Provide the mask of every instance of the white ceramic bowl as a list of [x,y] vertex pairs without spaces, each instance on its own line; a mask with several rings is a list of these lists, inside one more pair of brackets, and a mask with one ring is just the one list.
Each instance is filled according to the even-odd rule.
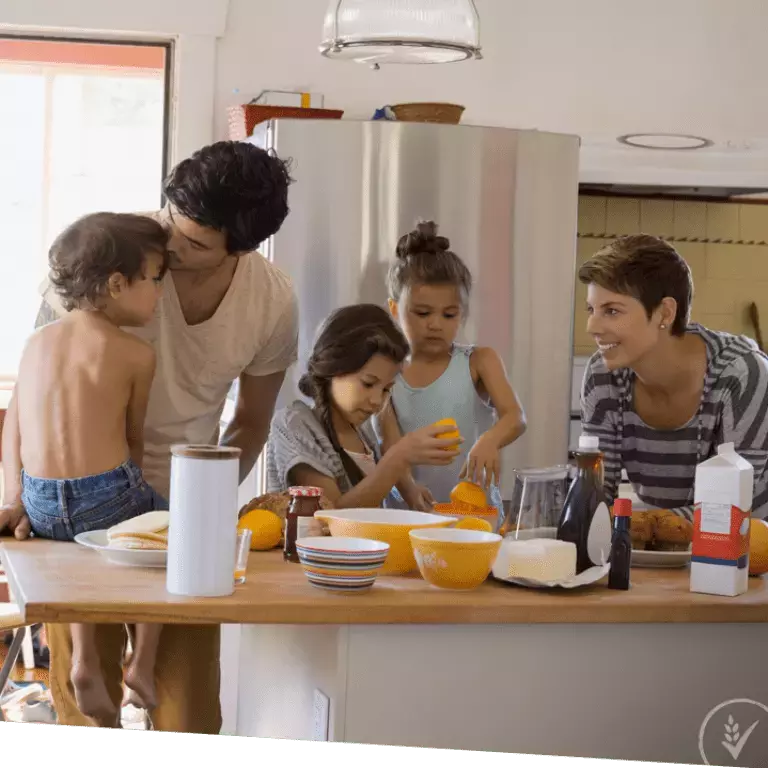
[[325,537],[310,537],[297,540],[296,544],[297,552],[309,559],[320,561],[340,563],[347,562],[351,563],[372,562],[382,564],[389,553],[389,545],[383,542],[351,537]]
[[384,542],[368,539],[349,537],[316,536],[296,539],[296,548],[316,552],[330,553],[341,556],[362,556],[367,557],[378,554],[385,553],[389,550],[389,545]]

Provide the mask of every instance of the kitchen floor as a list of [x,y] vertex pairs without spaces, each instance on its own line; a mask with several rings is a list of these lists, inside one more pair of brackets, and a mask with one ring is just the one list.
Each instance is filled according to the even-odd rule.
[[[36,701],[44,701],[52,705],[50,693],[49,672],[48,668],[37,668],[30,670],[25,669],[20,657],[10,676],[10,683],[39,683],[43,685],[45,690],[42,694],[34,697]],[[145,730],[145,725],[143,712],[131,706],[123,707],[122,716],[122,727],[128,729]],[[3,708],[6,720],[14,722],[27,722],[31,720],[23,714],[25,704]],[[5,661],[9,649],[4,643],[0,642],[0,667]]]

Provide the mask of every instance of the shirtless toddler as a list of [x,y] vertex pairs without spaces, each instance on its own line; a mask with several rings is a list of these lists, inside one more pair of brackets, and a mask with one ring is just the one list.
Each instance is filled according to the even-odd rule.
[[[107,529],[123,521],[156,509],[168,509],[167,502],[145,483],[140,469],[143,456],[143,428],[155,366],[155,353],[149,344],[120,328],[142,326],[152,318],[168,262],[166,230],[150,218],[126,214],[98,213],[81,218],[61,234],[50,250],[51,281],[68,313],[64,318],[37,331],[27,342],[19,367],[18,378],[6,416],[3,439],[4,509],[25,510],[35,536],[69,542],[82,531]],[[119,727],[119,709],[110,698],[101,669],[93,625],[73,625],[72,683],[80,710],[101,726]],[[125,675],[130,701],[150,711],[155,705],[154,670],[160,624],[136,626],[134,651]]]

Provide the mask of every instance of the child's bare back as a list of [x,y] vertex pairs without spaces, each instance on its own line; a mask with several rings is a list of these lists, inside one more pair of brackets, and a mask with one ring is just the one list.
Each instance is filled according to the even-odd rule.
[[120,466],[130,458],[140,466],[144,414],[154,371],[154,351],[146,342],[122,330],[98,313],[75,310],[61,320],[41,329],[30,339],[21,361],[18,377],[18,408],[22,464],[26,473],[32,477],[49,478],[75,478],[97,475]]
[[[167,503],[142,479],[143,428],[155,366],[153,347],[121,329],[145,325],[153,316],[168,261],[168,233],[152,219],[126,214],[91,214],[74,223],[58,237],[49,254],[52,281],[69,315],[35,333],[26,346],[6,417],[3,441],[3,514],[19,518],[23,511],[35,536],[69,542],[82,533],[111,527],[148,511],[167,508]],[[119,723],[119,702],[113,701],[105,684],[93,625],[72,624],[72,683],[79,710],[100,725],[113,726]],[[154,669],[160,626],[137,624],[135,652],[124,677],[134,701],[151,710],[155,705]]]

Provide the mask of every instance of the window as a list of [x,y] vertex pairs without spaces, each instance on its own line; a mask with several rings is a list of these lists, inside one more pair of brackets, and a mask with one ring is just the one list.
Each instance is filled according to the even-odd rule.
[[0,190],[0,379],[14,377],[25,340],[32,331],[40,302],[39,287],[47,274],[47,251],[58,233],[79,216],[96,211],[138,212],[154,210],[161,205],[161,184],[167,168],[170,44],[127,43],[0,36],[0,101],[4,117],[0,123],[0,143],[4,149]]

